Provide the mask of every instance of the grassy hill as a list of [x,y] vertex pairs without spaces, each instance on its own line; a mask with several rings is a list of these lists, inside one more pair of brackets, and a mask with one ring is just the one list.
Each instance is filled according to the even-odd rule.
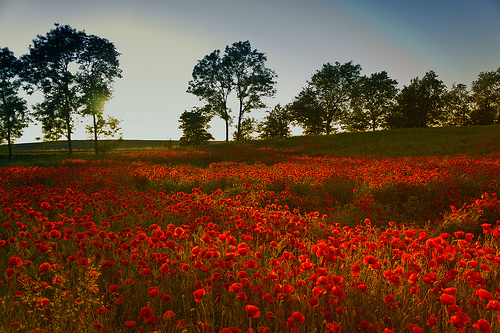
[[[262,148],[269,147],[284,154],[292,155],[327,156],[401,157],[408,156],[455,156],[459,155],[478,156],[499,156],[500,146],[500,124],[489,126],[452,127],[442,128],[420,128],[389,130],[357,133],[340,133],[327,136],[299,136],[283,139],[256,140],[241,142],[213,142],[197,147],[179,147],[177,141],[157,140],[124,140],[118,149],[114,150],[111,154],[118,154],[137,150],[188,149],[200,150],[214,153],[218,160],[255,161],[262,152]],[[53,143],[31,143],[15,144],[13,148],[14,160],[7,159],[7,145],[0,146],[0,166],[21,164],[26,165],[51,165],[68,156],[66,140]],[[88,140],[73,140],[74,158],[95,158],[93,151],[93,142]],[[234,150],[240,152],[242,146],[249,149],[243,149],[249,154],[244,156],[231,154]]]

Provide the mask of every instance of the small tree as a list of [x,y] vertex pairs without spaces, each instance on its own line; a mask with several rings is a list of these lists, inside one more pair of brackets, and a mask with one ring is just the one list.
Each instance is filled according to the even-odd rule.
[[476,108],[473,113],[472,116],[473,123],[478,125],[499,124],[500,122],[500,68],[495,71],[485,72],[480,73],[477,80],[472,83],[473,96],[476,104]]
[[320,135],[326,133],[326,124],[327,120],[325,118],[327,115],[325,111],[318,100],[316,92],[310,87],[305,87],[299,94],[292,103],[291,103],[286,107],[289,112],[292,122],[302,127],[306,135]]
[[120,133],[121,128],[119,126],[121,121],[113,117],[109,116],[105,119],[102,113],[98,113],[94,115],[92,125],[86,125],[86,131],[90,139],[94,139],[96,143],[98,138],[106,139],[105,141],[101,141],[98,146],[96,144],[95,149],[97,149],[94,154],[102,153],[106,153],[119,146],[123,140],[123,135],[124,134]]
[[180,145],[197,145],[214,139],[213,136],[206,130],[210,127],[208,123],[211,119],[211,117],[204,114],[203,110],[196,108],[192,111],[185,111],[181,114],[179,122],[182,124],[178,127],[183,130],[183,135],[180,139]]
[[283,107],[278,103],[271,111],[267,111],[267,115],[264,119],[258,126],[258,131],[262,139],[273,138],[280,138],[289,137],[291,133],[289,126],[290,124],[290,116],[287,108]]
[[114,44],[105,39],[93,35],[85,36],[83,48],[78,60],[80,67],[80,71],[77,75],[77,81],[82,95],[83,115],[91,115],[93,119],[94,148],[96,156],[99,151],[98,142],[99,132],[102,132],[103,126],[115,126],[119,121],[109,116],[107,121],[103,119],[104,103],[112,97],[112,86],[115,78],[122,78],[118,57],[120,55],[115,49]]
[[251,134],[255,132],[257,128],[257,121],[253,118],[245,118],[241,121],[239,140],[238,137],[238,132],[234,132],[233,135],[233,139],[237,141],[246,141],[254,139],[251,135]]
[[21,84],[19,77],[21,66],[20,62],[8,48],[0,48],[0,136],[0,142],[6,139],[10,158],[12,158],[12,144],[15,138],[19,138],[22,134],[22,130],[28,126],[28,121],[26,101],[17,95]]

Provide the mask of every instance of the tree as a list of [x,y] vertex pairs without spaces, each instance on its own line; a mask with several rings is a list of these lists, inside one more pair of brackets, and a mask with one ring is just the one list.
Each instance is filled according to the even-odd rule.
[[500,124],[500,67],[496,71],[484,72],[480,73],[477,80],[472,83],[473,98],[476,104],[476,108],[472,115],[472,119],[473,123],[479,125],[496,124]]
[[21,57],[27,70],[23,73],[25,80],[41,90],[46,99],[35,107],[35,115],[42,123],[42,130],[46,139],[56,140],[65,135],[68,140],[69,154],[72,153],[71,135],[74,127],[72,116],[76,113],[81,104],[78,94],[77,76],[74,69],[84,45],[85,33],[74,29],[67,25],[63,26],[55,24],[55,28],[51,30],[44,36],[39,35],[33,41],[33,45],[29,47],[29,53]]
[[286,108],[288,109],[293,123],[300,125],[304,130],[304,134],[309,135],[318,135],[326,133],[326,119],[324,119],[327,115],[323,108],[321,106],[317,98],[316,92],[310,87],[305,87],[299,94]]
[[307,86],[296,98],[290,106],[290,110],[295,121],[305,127],[306,134],[330,134],[335,131],[333,126],[339,123],[345,118],[351,104],[353,93],[360,75],[361,68],[360,64],[354,65],[351,60],[350,62],[343,64],[336,62],[334,66],[330,63],[324,64],[322,68],[313,75]]
[[12,158],[12,144],[14,140],[22,135],[22,130],[28,126],[28,121],[26,101],[18,96],[18,92],[21,85],[19,74],[21,70],[21,63],[8,48],[0,48],[0,92],[1,96],[0,103],[0,142],[6,139],[10,158]]
[[273,138],[280,138],[289,137],[291,133],[289,128],[290,120],[290,116],[288,111],[286,107],[283,107],[278,103],[271,111],[267,111],[267,115],[264,119],[258,126],[258,131],[262,139]]
[[213,137],[207,130],[209,127],[208,123],[211,119],[211,117],[206,115],[201,109],[197,108],[192,111],[185,111],[181,114],[180,119],[181,125],[178,127],[183,130],[183,135],[180,139],[180,145],[197,145],[210,140],[214,139]]
[[[106,125],[116,124],[117,119],[110,117],[107,122],[102,115],[104,111],[104,103],[112,97],[112,86],[115,78],[121,78],[122,71],[119,67],[119,62],[118,58],[120,54],[116,50],[114,44],[107,40],[93,35],[89,35],[84,37],[84,45],[77,61],[80,70],[77,74],[76,81],[82,94],[83,114],[92,116],[93,122],[94,146],[96,156],[99,152],[98,141],[99,133],[104,134],[102,128]],[[112,131],[107,133],[107,136],[111,135]]]
[[227,106],[228,98],[233,86],[233,80],[229,60],[226,56],[222,58],[220,56],[220,50],[215,50],[210,54],[205,56],[203,59],[198,61],[193,70],[192,75],[193,79],[188,82],[188,87],[187,92],[195,95],[201,100],[205,100],[207,104],[204,109],[209,113],[215,114],[225,121],[226,127],[226,141],[229,141],[229,126],[231,119],[230,110]]
[[239,134],[239,140],[237,136],[239,132],[234,132],[233,134],[233,138],[238,141],[246,141],[251,140],[254,138],[250,135],[256,131],[257,122],[254,118],[250,118],[246,117],[248,118],[244,118],[241,122]]
[[364,76],[360,78],[354,90],[354,96],[351,100],[352,112],[348,114],[345,124],[351,127],[362,131],[369,127],[374,131],[382,126],[383,121],[385,117],[389,112],[395,101],[395,98],[398,92],[397,81],[389,78],[386,71],[372,74],[368,77]]
[[264,66],[267,59],[265,54],[252,49],[249,41],[234,42],[231,47],[226,46],[225,52],[229,63],[239,104],[239,110],[236,137],[237,141],[242,139],[242,123],[245,114],[254,109],[261,108],[266,107],[260,98],[264,97],[271,97],[276,93],[275,84],[276,75],[274,71]]
[[441,123],[445,116],[444,109],[444,96],[447,90],[443,82],[437,78],[437,74],[431,70],[424,75],[423,79],[416,78],[411,81],[410,85],[404,87],[398,95],[396,99],[396,104],[387,119],[387,127],[394,128],[404,128],[415,127],[419,128],[435,126]]
[[[113,117],[109,116],[105,119],[102,113],[98,113],[93,116],[93,125],[86,125],[86,131],[89,135],[91,139],[97,140],[98,137],[107,138],[104,142],[100,142],[99,145],[95,145],[95,154],[108,152],[117,147],[122,141],[122,133],[118,133],[121,129],[119,126],[121,121]],[[115,137],[118,136],[118,140],[110,140]]]
[[473,97],[470,91],[468,90],[466,84],[453,84],[452,88],[444,95],[444,106],[446,118],[442,125],[453,126],[463,126],[472,124],[471,117],[472,110],[473,104]]

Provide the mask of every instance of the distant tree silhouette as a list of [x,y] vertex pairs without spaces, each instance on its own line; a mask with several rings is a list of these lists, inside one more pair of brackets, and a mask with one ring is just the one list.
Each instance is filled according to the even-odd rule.
[[288,107],[295,122],[302,126],[307,134],[330,134],[335,132],[334,125],[339,124],[346,116],[351,104],[353,93],[360,75],[361,68],[360,64],[354,65],[351,60],[350,62],[343,64],[336,62],[334,66],[330,63],[324,64],[322,68],[316,72],[303,90]]
[[183,135],[180,139],[180,145],[197,145],[214,139],[213,137],[207,130],[209,127],[208,123],[212,117],[206,115],[201,109],[198,108],[191,111],[184,111],[181,115],[179,121],[182,124],[178,127],[183,130]]
[[226,129],[226,141],[229,141],[229,127],[231,119],[230,112],[231,110],[227,107],[228,97],[233,87],[233,78],[229,58],[225,56],[221,59],[220,50],[214,50],[211,54],[207,55],[201,60],[198,61],[193,70],[192,75],[193,79],[188,82],[188,87],[187,92],[195,95],[201,100],[208,102],[203,110],[207,113],[216,115],[225,121]]
[[315,91],[310,87],[305,87],[294,100],[293,102],[286,106],[289,111],[293,123],[300,125],[303,128],[306,135],[318,135],[326,133],[325,128],[326,128],[325,124],[326,120],[324,119],[327,114],[320,104]]
[[21,63],[8,48],[0,48],[0,136],[0,142],[6,140],[8,146],[9,158],[12,158],[12,145],[15,138],[19,138],[22,134],[22,130],[28,126],[29,119],[27,113],[26,101],[17,95],[21,85],[21,81],[19,77],[21,70]]
[[387,118],[387,127],[391,128],[430,127],[438,125],[442,122],[445,117],[444,108],[444,96],[447,92],[446,87],[442,81],[437,78],[437,74],[433,71],[428,71],[422,79],[416,78],[411,80],[410,85],[404,87],[398,95],[396,99],[396,104]]
[[273,96],[276,92],[275,86],[276,82],[274,80],[276,76],[275,72],[264,65],[267,60],[266,54],[252,49],[249,41],[232,43],[232,46],[226,46],[225,53],[229,61],[235,89],[239,103],[239,111],[237,124],[236,141],[242,140],[242,123],[245,114],[254,109],[266,107],[260,98]]
[[262,139],[273,138],[281,138],[288,137],[292,134],[289,127],[291,120],[289,112],[286,107],[282,107],[279,103],[271,111],[267,111],[267,115],[264,119],[258,126],[258,131]]
[[385,118],[394,104],[396,95],[398,94],[397,81],[390,78],[385,70],[381,72],[372,74],[368,77],[366,76],[360,77],[353,91],[353,97],[351,100],[351,110],[347,112],[343,122],[343,128],[352,131],[363,131],[369,128],[374,131],[382,126]]
[[461,84],[453,84],[452,88],[444,95],[444,101],[445,119],[443,122],[443,126],[463,126],[472,124],[471,116],[474,104],[473,94],[468,90],[465,84],[459,83]]
[[77,77],[75,68],[84,44],[85,33],[74,29],[67,25],[63,26],[55,24],[55,28],[51,30],[44,36],[39,35],[33,41],[33,45],[29,47],[29,53],[21,57],[26,66],[25,79],[43,92],[45,100],[35,106],[35,116],[42,122],[42,130],[46,139],[57,140],[64,135],[68,140],[69,153],[72,153],[71,135],[74,127],[72,115],[76,113],[81,104],[81,100],[78,95]]
[[100,113],[93,114],[93,121],[92,125],[87,125],[85,128],[91,139],[93,139],[95,143],[97,143],[96,137],[105,139],[105,141],[100,141],[98,145],[97,144],[94,145],[95,153],[96,155],[100,153],[107,153],[121,144],[123,139],[123,135],[124,134],[120,133],[121,128],[119,126],[121,121],[111,116],[107,116],[106,119],[101,111]]
[[[57,140],[64,136],[68,139],[69,154],[72,154],[72,144],[71,137],[74,127],[73,116],[80,113],[87,115],[93,115],[94,124],[96,124],[98,114],[102,114],[104,103],[111,98],[112,92],[111,85],[115,77],[121,77],[121,72],[117,58],[119,54],[112,43],[105,39],[76,30],[68,25],[61,26],[55,23],[55,28],[49,31],[45,36],[37,35],[29,49],[29,53],[21,57],[25,67],[23,78],[31,85],[31,92],[36,88],[42,92],[45,100],[35,106],[35,117],[41,121],[44,138],[50,140]],[[97,137],[95,142],[97,151]]]
[[476,108],[472,114],[472,122],[477,125],[500,124],[500,68],[495,71],[485,72],[481,72],[476,80],[472,84],[473,97],[476,104]]
[[[115,45],[106,39],[91,35],[84,37],[84,45],[77,61],[79,65],[80,70],[77,74],[76,81],[79,85],[83,107],[83,115],[92,115],[93,125],[90,131],[93,135],[95,155],[99,152],[98,138],[100,133],[110,137],[117,133],[118,120],[112,117],[105,120],[103,116],[104,108],[104,103],[112,97],[112,86],[115,78],[121,78],[122,71],[119,67],[119,62],[118,58],[120,54],[115,49]],[[109,128],[106,131],[102,128]]]

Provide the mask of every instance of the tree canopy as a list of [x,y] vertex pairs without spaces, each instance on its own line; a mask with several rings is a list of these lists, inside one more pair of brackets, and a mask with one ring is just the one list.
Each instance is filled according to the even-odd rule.
[[27,127],[29,118],[27,112],[26,101],[22,98],[18,96],[18,92],[21,86],[21,82],[19,75],[22,69],[22,64],[8,48],[0,48],[0,142],[6,140],[8,145],[9,154],[9,158],[12,158],[12,145],[15,138],[19,138],[22,134],[22,130]]
[[61,26],[55,23],[55,28],[51,30],[44,36],[38,35],[29,48],[29,53],[22,57],[25,68],[23,77],[33,88],[42,91],[45,100],[35,106],[35,116],[42,122],[42,130],[46,139],[57,140],[64,135],[68,140],[69,153],[72,153],[71,135],[74,128],[73,116],[79,113],[95,115],[102,112],[104,102],[111,97],[111,85],[115,77],[121,77],[121,72],[117,58],[119,54],[115,50],[114,45],[105,39],[79,31],[67,25]]

